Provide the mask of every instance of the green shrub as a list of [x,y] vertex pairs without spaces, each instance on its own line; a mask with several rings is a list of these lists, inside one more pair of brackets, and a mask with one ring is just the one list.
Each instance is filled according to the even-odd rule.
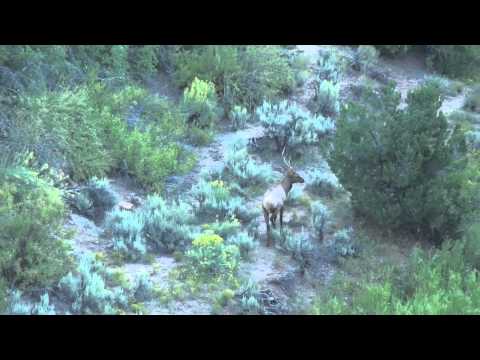
[[381,55],[389,56],[391,57],[397,55],[401,55],[406,53],[414,46],[412,45],[375,45],[375,48],[378,49]]
[[320,114],[326,117],[331,117],[336,116],[339,110],[340,105],[339,100],[339,94],[340,88],[338,83],[336,84],[328,80],[319,80],[316,82],[315,93],[309,104],[309,106],[312,112],[316,114]]
[[214,130],[206,130],[194,127],[193,127],[188,130],[188,140],[192,145],[197,146],[203,146],[213,141],[214,135]]
[[293,259],[297,260],[300,264],[302,271],[307,267],[309,263],[309,259],[313,249],[313,246],[309,238],[309,235],[302,228],[302,231],[298,233],[293,233],[288,229],[284,229],[280,236],[280,243],[281,247],[291,255]]
[[477,123],[479,120],[475,115],[469,112],[461,110],[457,110],[449,114],[448,119],[451,123],[460,125],[461,126],[467,129],[471,129],[472,125]]
[[257,247],[257,243],[255,242],[254,238],[249,235],[248,232],[242,231],[228,239],[229,243],[235,245],[239,248],[240,254],[243,259],[248,260],[253,250]]
[[318,237],[319,241],[323,241],[325,236],[326,230],[331,220],[330,219],[331,215],[330,212],[325,205],[323,205],[320,201],[316,201],[311,204],[311,210],[312,216],[311,220],[313,228],[314,228],[315,234]]
[[113,250],[119,253],[127,259],[136,260],[144,258],[147,252],[147,246],[144,234],[145,220],[138,212],[132,212],[120,210],[114,210],[108,214],[105,225],[105,229],[112,239],[113,245]]
[[55,306],[50,304],[49,295],[46,293],[40,297],[40,301],[34,304],[30,304],[22,301],[22,291],[13,291],[10,296],[7,312],[7,314],[12,315],[56,315]]
[[88,197],[88,195],[83,192],[79,192],[74,195],[73,200],[73,206],[79,213],[83,215],[91,218],[94,217],[94,211],[93,204],[92,200]]
[[0,47],[0,63],[2,67],[0,74],[1,81],[0,92],[4,92],[8,97],[17,92],[25,92],[38,94],[44,91],[53,89],[59,86],[66,86],[73,85],[75,81],[85,80],[83,70],[68,61],[67,50],[66,46],[60,45],[37,45],[33,46],[25,45],[4,45]]
[[273,101],[292,91],[295,85],[293,71],[286,58],[282,56],[282,50],[277,46],[267,46],[249,45],[239,52],[239,63],[241,66],[238,82],[231,86],[228,92],[233,99],[238,99],[238,103],[243,105],[252,111],[266,100]]
[[217,99],[215,91],[215,85],[211,82],[199,80],[196,76],[188,89],[187,87],[184,92],[182,105],[187,113],[188,121],[190,124],[201,129],[211,129],[214,125],[219,115],[218,110]]
[[480,114],[480,86],[476,86],[469,94],[465,101],[464,108],[470,111],[475,112],[479,112]]
[[185,253],[185,265],[189,272],[199,277],[210,279],[221,279],[230,280],[234,278],[238,269],[240,254],[238,247],[235,245],[226,245],[221,237],[211,232],[205,232],[197,237],[192,243],[192,248]]
[[225,306],[229,304],[233,299],[235,295],[235,292],[231,289],[226,288],[228,289],[223,290],[218,299],[218,303],[219,302],[221,306]]
[[327,196],[331,198],[339,192],[341,191],[342,187],[334,173],[332,173],[330,169],[326,168],[316,168],[311,170],[307,173],[306,180],[306,188],[315,194],[322,196]]
[[115,192],[111,188],[108,179],[102,179],[92,178],[87,183],[83,189],[78,193],[76,195],[74,199],[74,205],[80,213],[90,217],[95,218],[98,216],[103,216],[106,212],[111,210],[119,201],[118,197]]
[[0,314],[1,314],[5,311],[7,304],[7,295],[8,295],[7,291],[7,287],[4,279],[0,277]]
[[335,84],[339,82],[341,76],[344,69],[344,65],[338,55],[335,51],[329,51],[325,52],[322,50],[319,55],[316,72],[315,74],[317,83],[323,80],[326,80]]
[[467,227],[464,234],[464,242],[465,240],[464,249],[464,255],[465,262],[476,269],[480,271],[480,224],[475,222]]
[[193,186],[189,194],[194,198],[193,207],[196,215],[200,218],[214,219],[222,221],[233,216],[244,224],[248,223],[252,220],[260,215],[260,208],[247,206],[246,201],[239,196],[235,196],[234,192],[242,192],[237,184],[229,184],[218,178],[215,180],[208,180],[202,177],[199,182]]
[[310,76],[309,65],[310,67],[310,61],[309,57],[303,54],[295,54],[291,60],[291,64],[290,65],[293,70],[294,74],[295,82],[297,87],[300,87],[304,85]]
[[250,116],[247,109],[241,106],[234,106],[230,113],[229,117],[232,123],[234,129],[240,129],[245,128],[250,117]]
[[[470,314],[480,314],[480,303],[479,280],[477,271],[470,268],[464,261],[464,250],[461,242],[457,242],[453,247],[446,242],[442,248],[431,256],[418,249],[410,256],[408,268],[399,270],[405,275],[403,281],[399,282],[397,269],[386,268],[376,269],[375,273],[383,273],[381,281],[365,280],[361,282],[356,281],[356,286],[347,282],[342,286],[341,291],[350,291],[350,296],[346,297],[329,294],[316,302],[312,309],[313,314],[386,314],[409,315]],[[378,278],[378,274],[369,274],[369,278]]]
[[189,245],[193,237],[191,226],[193,219],[190,206],[186,202],[168,203],[161,197],[154,195],[148,197],[145,203],[139,211],[145,222],[145,227],[144,231],[146,240],[151,244],[153,248],[162,251],[166,251],[171,253],[177,250],[183,250]]
[[259,164],[253,160],[251,156],[248,153],[247,144],[247,140],[242,138],[238,138],[229,146],[226,154],[225,155],[225,166],[223,170],[224,174],[233,176],[240,186],[251,186],[267,184],[273,180],[274,176],[273,168],[267,164]]
[[410,93],[407,99],[408,108],[399,109],[400,95],[394,91],[393,85],[383,90],[379,97],[373,95],[366,99],[368,105],[350,104],[343,111],[337,122],[337,129],[333,150],[329,159],[329,164],[345,189],[352,193],[352,205],[358,214],[365,216],[382,225],[422,233],[426,238],[439,240],[455,234],[463,217],[470,215],[474,209],[475,189],[478,183],[477,176],[472,167],[473,158],[465,156],[466,150],[464,135],[458,126],[451,134],[447,120],[439,109],[441,105],[438,89],[432,86],[424,86]]
[[[233,208],[233,212],[238,219],[244,224],[248,224],[261,215],[261,210],[260,206],[254,207],[244,201],[238,197],[234,197],[229,207]],[[255,223],[249,225],[254,227]]]
[[310,72],[306,70],[301,70],[303,71],[299,71],[295,74],[295,78],[296,86],[298,87],[302,87],[306,83],[310,76]]
[[309,69],[310,65],[310,60],[308,56],[304,54],[300,53],[295,53],[291,60],[291,64],[290,64],[294,71],[306,71]]
[[193,206],[197,214],[202,214],[208,216],[218,216],[221,220],[229,216],[233,215],[236,207],[236,200],[231,196],[230,187],[220,180],[208,181],[202,179],[192,188],[191,192],[197,203]]
[[[173,173],[187,168],[191,161],[184,161],[182,165],[180,161],[185,154],[177,143],[185,132],[185,124],[183,116],[170,102],[157,96],[148,95],[145,90],[131,85],[117,92],[100,95],[106,97],[102,101],[113,113],[103,112],[103,133],[104,145],[113,159],[116,169],[124,170],[137,178],[141,184],[152,190],[161,191],[164,178]],[[127,116],[128,108],[133,105],[137,105],[141,107],[140,119],[134,127],[133,131],[129,131],[128,126],[117,116]]]
[[355,66],[365,74],[373,65],[375,65],[378,60],[378,53],[375,47],[370,45],[360,45],[357,50],[355,54]]
[[195,77],[205,81],[212,81],[216,86],[216,92],[219,94],[224,94],[225,89],[229,87],[235,75],[240,72],[240,68],[238,56],[238,50],[236,46],[214,45],[208,45],[206,46],[192,46],[191,49],[184,49],[178,52],[176,59],[176,68],[175,77],[180,87],[184,87],[191,83]]
[[217,220],[213,223],[203,225],[204,230],[209,230],[220,236],[225,239],[229,239],[233,235],[240,229],[241,225],[239,221],[234,216],[221,222]]
[[480,132],[478,131],[470,131],[466,132],[466,139],[470,149],[479,150],[480,150]]
[[137,276],[133,289],[133,295],[135,299],[141,302],[151,300],[154,294],[154,285],[148,273],[142,273]]
[[270,289],[260,289],[258,284],[251,279],[248,279],[242,283],[236,294],[237,300],[237,310],[240,314],[251,315],[266,315],[285,314],[286,309]]
[[261,302],[260,297],[260,293],[257,284],[250,279],[243,284],[240,288],[238,292],[241,296],[240,301],[240,305],[242,313],[251,314],[260,314],[264,313],[264,308]]
[[106,64],[110,71],[111,76],[115,76],[125,78],[127,78],[129,70],[128,56],[129,50],[129,45],[112,45],[109,50],[110,50],[108,55],[105,59]]
[[6,169],[0,176],[0,226],[2,230],[0,234],[0,275],[6,280],[7,284],[21,289],[46,286],[50,285],[57,280],[68,271],[70,261],[62,238],[66,236],[62,229],[65,211],[61,192],[39,176],[37,172],[21,166],[15,166]]
[[206,181],[202,179],[191,189],[191,194],[195,200],[194,207],[195,213],[199,216],[205,216],[208,218],[215,218],[221,221],[229,217],[234,216],[241,221],[248,222],[258,215],[258,210],[252,209],[247,207],[241,198],[232,194],[232,187],[221,180]]
[[105,227],[107,234],[113,239],[114,249],[119,252],[128,259],[137,260],[144,258],[149,249],[160,251],[173,252],[179,250],[184,250],[190,243],[193,237],[192,229],[190,225],[193,219],[189,206],[184,202],[176,203],[168,203],[162,198],[156,195],[153,195],[148,197],[142,207],[133,212],[114,210],[108,215]]
[[357,249],[354,242],[353,231],[352,227],[347,229],[343,229],[336,231],[333,237],[333,241],[332,248],[336,257],[341,256],[343,257],[348,256],[353,256],[357,254]]
[[157,57],[157,53],[160,46],[156,45],[130,45],[129,48],[129,55],[128,53],[130,68],[130,72],[132,75],[141,79],[145,79],[146,77],[154,75],[160,60]]
[[36,155],[40,163],[49,163],[56,167],[63,168],[75,180],[79,181],[95,176],[104,176],[111,167],[111,160],[103,147],[102,140],[102,120],[90,102],[88,92],[84,87],[76,90],[66,90],[59,92],[50,92],[40,96],[30,97],[22,97],[17,112],[17,126],[24,130],[22,138],[17,140],[29,147]]
[[184,46],[176,55],[176,69],[175,76],[179,85],[183,87],[187,85],[197,77],[201,80],[213,82],[216,88],[216,92],[221,98],[227,114],[234,105],[242,105],[251,111],[265,100],[276,98],[293,88],[294,82],[293,71],[288,62],[283,56],[282,49],[278,46],[264,46],[252,45],[242,46],[209,45],[205,46]]
[[105,212],[111,209],[118,203],[118,198],[115,192],[111,189],[109,181],[107,179],[103,179],[91,178],[86,185],[86,191],[92,201],[93,206],[103,209]]
[[[464,77],[474,75],[480,64],[480,47],[477,45],[421,45],[422,49],[426,51],[426,62],[429,67],[444,75],[452,77]],[[420,47],[417,45],[375,45],[382,55],[393,57],[394,56],[404,54],[413,49]]]
[[[39,96],[24,96],[15,111],[16,125],[12,127],[7,140],[8,148],[14,151],[20,151],[25,147],[35,152],[40,164],[48,163],[57,168],[61,168],[75,180],[79,181],[96,176],[101,177],[115,170],[123,170],[133,175],[146,187],[157,191],[161,189],[164,178],[173,172],[182,170],[191,161],[179,163],[186,154],[177,143],[185,132],[185,123],[183,114],[170,102],[157,96],[149,95],[144,89],[133,85],[114,91],[99,83],[94,83],[71,90],[56,91]],[[137,107],[141,110],[133,131],[129,130],[128,121],[132,106]],[[127,123],[122,119],[127,117]]]
[[265,135],[274,140],[278,151],[282,151],[284,147],[288,145],[293,148],[305,145],[311,145],[318,144],[321,138],[332,133],[335,127],[333,121],[329,118],[321,116],[316,117],[303,110],[295,104],[289,104],[286,100],[276,104],[264,103],[261,107],[257,108],[256,113],[261,123],[265,128]]
[[430,84],[436,87],[443,96],[455,96],[461,93],[463,89],[463,83],[456,81],[451,81],[444,77],[434,75],[430,76],[425,76],[425,83]]
[[89,255],[83,255],[79,260],[78,266],[75,272],[71,272],[60,280],[59,285],[60,294],[64,297],[69,304],[70,310],[75,314],[116,314],[119,308],[126,308],[128,305],[128,297],[124,292],[122,288],[109,289],[105,284],[106,270],[102,263],[95,260],[93,256]]
[[164,179],[178,168],[178,160],[180,153],[179,145],[168,143],[162,145],[152,130],[146,132],[142,132],[135,129],[124,138],[124,161],[129,172],[137,178],[144,186],[155,191],[161,191]]

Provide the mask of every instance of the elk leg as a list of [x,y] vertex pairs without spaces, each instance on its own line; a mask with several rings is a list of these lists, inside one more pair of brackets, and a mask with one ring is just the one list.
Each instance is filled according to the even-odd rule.
[[271,238],[270,229],[269,220],[269,216],[268,212],[264,207],[263,209],[264,217],[266,225],[267,231],[267,248],[270,244]]
[[277,212],[273,212],[275,213],[272,213],[271,218],[271,223],[273,228],[276,228],[276,224]]
[[280,230],[283,231],[283,212],[284,208],[282,208],[284,207],[280,208]]

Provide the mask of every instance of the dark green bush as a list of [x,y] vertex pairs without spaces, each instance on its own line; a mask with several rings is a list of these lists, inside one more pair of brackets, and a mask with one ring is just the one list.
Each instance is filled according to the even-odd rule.
[[238,57],[238,46],[220,45],[209,45],[205,46],[194,46],[190,49],[185,49],[177,54],[176,65],[177,69],[175,75],[177,82],[180,87],[185,87],[191,83],[195,77],[205,81],[212,81],[216,86],[218,96],[224,94],[225,90],[229,85],[231,76],[238,74],[241,70]]
[[[196,76],[190,86],[184,90],[184,93],[181,106],[186,115],[186,121],[190,128],[200,130],[199,134],[196,132],[188,132],[191,141],[195,144],[202,144],[202,137],[196,136],[203,133],[207,135],[212,134],[220,115],[220,113],[215,92],[215,86],[212,82],[199,80]],[[209,136],[205,137],[208,141]]]
[[111,166],[111,160],[107,155],[102,143],[102,119],[89,101],[89,96],[85,88],[47,93],[41,96],[23,97],[17,113],[18,126],[25,130],[19,141],[27,145],[36,155],[41,163],[51,163],[53,166],[63,168],[71,175],[74,180],[81,180],[96,176],[104,176]]
[[131,45],[129,48],[129,55],[128,57],[130,65],[132,75],[137,78],[144,79],[155,74],[159,61],[157,57],[157,53],[160,46],[156,45]]
[[224,239],[212,232],[206,231],[195,238],[192,243],[192,247],[185,253],[185,268],[186,272],[191,274],[195,277],[206,279],[209,281],[216,279],[224,279],[228,281],[234,280],[239,267],[240,255],[239,248],[235,245],[229,245],[224,243]]
[[412,45],[375,45],[375,46],[379,51],[382,55],[388,56],[392,56],[401,55],[406,53],[414,46]]
[[476,206],[478,178],[473,157],[466,154],[465,136],[460,127],[455,127],[452,132],[444,115],[439,110],[441,105],[439,90],[430,85],[417,89],[408,95],[406,109],[399,109],[400,94],[396,93],[393,86],[386,87],[378,97],[372,93],[365,99],[367,105],[351,103],[343,109],[340,117],[337,122],[337,130],[334,142],[334,149],[329,160],[330,165],[342,184],[352,195],[352,204],[357,213],[385,226],[418,232],[433,240],[443,239],[454,236],[462,219],[471,215]]
[[118,197],[112,189],[108,180],[106,179],[91,178],[87,183],[83,189],[74,197],[74,205],[80,213],[89,217],[94,218],[102,217],[105,213],[113,208],[119,201]]
[[240,52],[239,60],[242,67],[241,72],[242,75],[237,86],[231,89],[231,93],[236,94],[235,98],[239,98],[242,104],[252,111],[258,106],[262,104],[264,100],[276,100],[292,91],[295,86],[294,74],[286,58],[282,56],[281,48],[274,46],[253,46],[247,46],[244,51]]
[[468,96],[465,102],[464,106],[466,110],[479,113],[480,111],[480,86],[476,86],[471,92]]
[[317,300],[311,311],[316,314],[375,314],[379,315],[390,314],[403,315],[480,314],[480,292],[478,272],[474,270],[466,263],[464,255],[465,249],[462,241],[457,241],[453,247],[450,243],[445,243],[441,250],[437,251],[430,255],[424,251],[416,249],[410,257],[406,268],[382,266],[377,268],[367,275],[365,279],[352,281],[344,281],[336,291],[338,295],[327,292],[324,297]]
[[251,111],[265,100],[272,100],[293,89],[295,85],[294,73],[287,60],[283,55],[282,50],[279,46],[260,46],[256,45],[246,46],[227,46],[211,45],[209,46],[196,46],[184,47],[178,53],[176,63],[177,67],[176,76],[178,84],[182,87],[187,86],[196,77],[205,81],[212,81],[215,85],[217,94],[221,99],[227,114],[234,105],[241,105]]
[[480,271],[480,223],[474,222],[465,229],[464,239],[465,243],[464,248],[464,254],[465,262]]
[[0,315],[5,310],[7,303],[7,288],[4,279],[0,277]]
[[0,237],[0,278],[5,279],[8,285],[20,288],[49,286],[67,272],[69,267],[69,258],[66,252],[66,248],[62,240],[63,234],[62,229],[64,214],[64,206],[60,192],[43,179],[39,177],[38,173],[21,166],[8,168],[0,176]]
[[124,160],[129,173],[135,176],[140,182],[147,187],[158,191],[162,189],[163,181],[166,177],[179,167],[177,161],[180,152],[179,147],[174,144],[169,144],[162,146],[160,142],[155,138],[152,132],[142,132],[135,130],[124,138]]
[[[112,91],[100,84],[96,83],[75,89],[48,93],[44,95],[23,97],[16,111],[16,119],[15,128],[10,128],[6,143],[11,150],[16,151],[25,148],[34,151],[40,163],[49,163],[57,168],[61,168],[75,180],[80,181],[93,177],[102,177],[116,170],[124,170],[136,177],[142,185],[157,190],[161,188],[163,180],[166,176],[191,164],[191,159],[184,159],[182,167],[178,160],[186,155],[177,143],[185,131],[184,116],[168,101],[157,96],[150,95],[142,88],[135,86],[129,86],[117,91]],[[142,110],[133,130],[123,118],[128,117],[131,106],[139,106]]]
[[452,77],[464,77],[475,76],[480,64],[480,46],[476,45],[388,45],[375,45],[382,55],[392,57],[404,54],[415,48],[419,48],[423,50],[426,55],[426,62],[429,67],[442,74]]
[[435,70],[445,75],[453,77],[464,77],[475,76],[480,66],[480,45],[427,45],[427,64]]

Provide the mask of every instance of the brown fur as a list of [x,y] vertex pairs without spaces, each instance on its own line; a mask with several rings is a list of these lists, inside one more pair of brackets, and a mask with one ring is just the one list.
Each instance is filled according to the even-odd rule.
[[288,194],[294,183],[303,183],[304,179],[295,172],[292,168],[288,168],[284,178],[281,183],[271,188],[265,193],[262,204],[263,214],[264,212],[264,218],[267,228],[267,246],[270,246],[272,241],[271,236],[270,223],[274,229],[276,226],[277,214],[280,218],[280,229],[283,230],[283,221],[284,203]]

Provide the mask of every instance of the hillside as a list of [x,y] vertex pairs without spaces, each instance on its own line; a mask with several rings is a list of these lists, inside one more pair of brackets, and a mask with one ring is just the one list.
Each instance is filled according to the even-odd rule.
[[[434,49],[427,59],[423,51],[390,52],[397,45],[369,46],[296,45],[287,47],[251,45],[247,46],[100,46],[0,47],[0,81],[2,116],[0,123],[0,217],[3,233],[0,238],[0,310],[8,314],[225,314],[367,314],[480,313],[480,294],[476,275],[480,260],[480,241],[477,222],[479,191],[479,95],[475,77],[479,57],[453,66],[446,51],[468,51],[463,49]],[[287,171],[286,162],[305,182],[293,184],[284,203],[283,230],[271,229],[274,246],[267,246],[268,235],[261,203],[266,191],[282,181]]]

